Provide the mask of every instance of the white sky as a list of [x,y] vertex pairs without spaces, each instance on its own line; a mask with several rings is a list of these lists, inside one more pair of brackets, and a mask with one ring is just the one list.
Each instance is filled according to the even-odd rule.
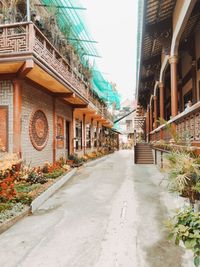
[[133,100],[135,88],[135,80],[136,50],[137,17],[137,0],[82,0],[81,2],[87,9],[84,14],[86,19],[87,24],[94,40],[98,42],[97,49],[102,58],[95,60],[101,72],[105,74],[105,78],[117,84],[117,88],[123,99],[129,98]]

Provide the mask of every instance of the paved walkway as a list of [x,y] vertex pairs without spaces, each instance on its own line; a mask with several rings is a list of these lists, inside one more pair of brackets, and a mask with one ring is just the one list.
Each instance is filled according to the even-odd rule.
[[133,156],[132,151],[120,151],[94,166],[80,169],[77,175],[52,197],[44,203],[37,213],[22,220],[0,236],[0,267],[7,267],[83,267],[188,267],[193,266],[190,259],[183,249],[176,247],[167,241],[164,229],[163,222],[174,207],[178,205],[178,200],[168,194],[164,186],[160,185],[161,175],[153,165],[133,165]]

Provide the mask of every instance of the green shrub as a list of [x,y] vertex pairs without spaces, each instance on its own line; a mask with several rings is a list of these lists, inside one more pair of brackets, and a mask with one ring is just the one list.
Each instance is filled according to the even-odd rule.
[[8,210],[12,209],[12,203],[8,202],[6,203],[0,203],[0,212],[5,212],[3,211]]
[[169,239],[174,239],[176,245],[179,245],[180,241],[182,241],[186,249],[192,250],[194,255],[194,264],[196,267],[200,266],[200,212],[194,212],[191,207],[189,207],[179,212],[171,219],[168,221],[167,226],[170,231]]
[[30,205],[32,201],[32,197],[30,195],[26,194],[19,194],[11,201],[14,203],[20,203],[26,205]]

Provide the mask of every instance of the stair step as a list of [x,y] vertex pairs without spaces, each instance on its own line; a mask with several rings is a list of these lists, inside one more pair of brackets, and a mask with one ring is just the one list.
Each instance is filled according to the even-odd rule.
[[154,162],[152,150],[149,144],[143,143],[139,144],[136,144],[135,151],[135,163],[138,164],[154,164]]

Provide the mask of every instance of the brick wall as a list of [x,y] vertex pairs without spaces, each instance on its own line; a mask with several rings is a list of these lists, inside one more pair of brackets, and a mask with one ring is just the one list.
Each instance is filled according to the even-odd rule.
[[8,151],[11,152],[13,151],[13,87],[11,81],[0,81],[0,105],[5,106],[3,105],[8,106]]
[[[24,84],[22,92],[22,157],[28,165],[30,162],[32,166],[40,166],[47,162],[52,162],[53,158],[53,98],[49,95],[26,84]],[[42,110],[45,114],[47,118],[48,122],[49,130],[49,134],[48,141],[44,149],[40,151],[36,150],[33,146],[30,139],[29,132],[29,126],[30,120],[32,113],[38,109]]]
[[[53,158],[53,99],[50,95],[31,86],[26,84],[23,88],[22,95],[22,156],[26,163],[30,163],[34,166],[40,166],[47,162],[52,162]],[[29,134],[29,124],[32,113],[38,109],[41,109],[46,115],[48,121],[49,131],[49,136],[47,144],[43,150],[39,151],[34,148],[31,142]],[[56,115],[64,117],[64,145],[62,149],[57,149],[56,145],[56,160],[66,156],[66,152],[65,123],[66,120],[70,122],[72,119],[72,110],[70,106],[62,102],[63,101],[56,100]]]

